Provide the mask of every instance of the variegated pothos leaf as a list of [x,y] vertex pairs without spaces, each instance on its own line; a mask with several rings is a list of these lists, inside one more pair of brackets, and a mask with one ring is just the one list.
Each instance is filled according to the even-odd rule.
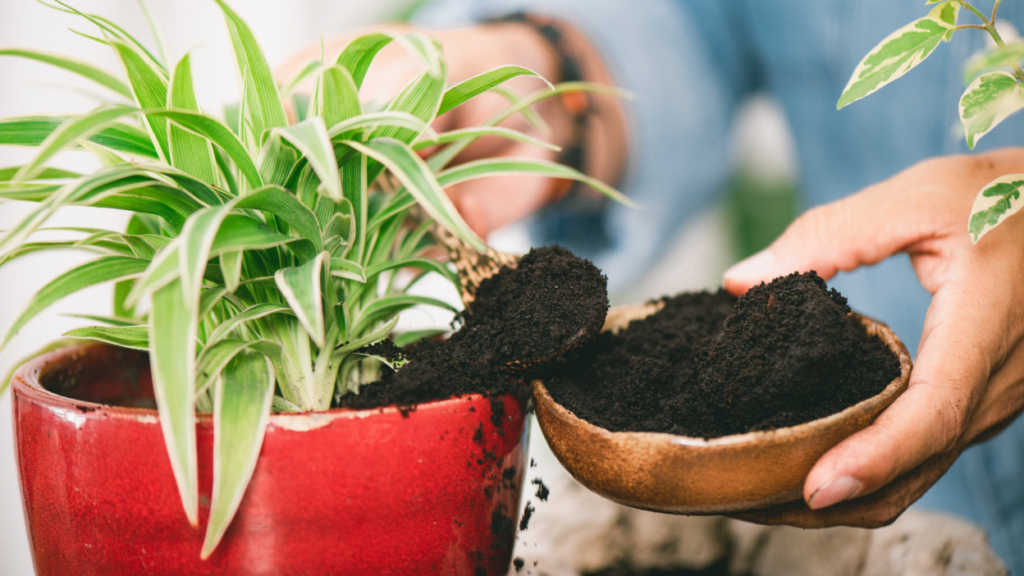
[[1024,107],[1024,85],[1020,84],[1013,75],[998,71],[982,75],[973,81],[961,98],[959,105],[960,118],[965,130],[968,146],[973,149],[978,140],[1011,114]]
[[867,96],[889,83],[899,78],[926,59],[935,49],[942,40],[949,40],[956,22],[960,4],[947,0],[934,7],[928,15],[901,28],[888,36],[865,56],[854,71],[837,104],[837,109],[841,109],[855,101]]
[[973,243],[977,243],[981,238],[995,227],[1017,212],[1022,207],[1021,196],[1021,188],[1024,184],[1024,174],[1009,174],[996,179],[985,186],[978,194],[972,206],[968,229]]

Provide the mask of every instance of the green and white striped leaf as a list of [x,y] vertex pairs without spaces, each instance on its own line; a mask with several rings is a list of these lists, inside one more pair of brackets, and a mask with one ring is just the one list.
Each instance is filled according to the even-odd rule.
[[[168,100],[168,91],[166,79],[159,71],[150,66],[144,58],[127,44],[111,40],[110,44],[114,47],[124,67],[137,103],[144,110],[165,108]],[[153,139],[155,148],[161,153],[161,158],[165,159],[170,157],[166,122],[162,119],[153,118],[146,114],[144,121],[148,128]]]
[[209,260],[212,246],[220,228],[221,224],[232,208],[231,204],[212,208],[205,208],[194,213],[188,218],[178,238],[180,244],[179,249],[178,268],[185,300],[191,310],[197,307],[204,274]]
[[387,296],[375,300],[362,310],[352,329],[352,333],[357,334],[371,327],[377,322],[415,306],[422,305],[432,306],[456,313],[460,311],[447,302],[430,297],[406,294]]
[[362,347],[381,341],[389,335],[399,319],[397,314],[385,324],[379,328],[355,340],[346,343],[342,346],[335,350],[333,354],[335,358],[341,358]]
[[224,14],[232,41],[240,86],[244,86],[247,75],[251,82],[250,89],[244,89],[245,112],[257,139],[268,129],[288,126],[283,104],[270,68],[254,35],[243,20],[221,0],[215,0]]
[[899,78],[926,59],[944,39],[948,41],[952,28],[955,27],[960,4],[946,0],[933,8],[929,15],[903,27],[888,36],[865,56],[854,71],[837,104],[837,109],[841,109],[855,101],[867,96],[889,83]]
[[331,276],[344,278],[363,283],[367,282],[367,275],[362,266],[355,262],[339,257],[334,257],[330,259]]
[[973,149],[977,141],[1010,115],[1024,107],[1024,87],[1012,75],[998,71],[982,75],[973,81],[961,98],[959,105],[960,118],[965,130],[968,146]]
[[137,277],[145,270],[148,262],[134,258],[119,256],[107,256],[87,263],[68,271],[46,285],[33,296],[8,330],[0,344],[2,349],[20,329],[40,312],[64,297],[90,286]]
[[1021,200],[1021,189],[1024,185],[1024,174],[1008,174],[1000,177],[986,185],[977,195],[972,207],[968,228],[973,243],[977,243],[981,238],[1012,215],[1018,212],[1023,204]]
[[344,49],[337,59],[336,64],[345,67],[350,73],[356,86],[360,87],[371,64],[378,52],[393,41],[397,41],[414,57],[418,60],[428,74],[436,77],[441,74],[442,56],[440,50],[428,36],[419,33],[397,34],[384,31],[357,37]]
[[326,336],[321,278],[325,262],[330,258],[330,254],[322,251],[317,257],[298,267],[286,268],[276,271],[274,275],[275,281],[282,294],[303,327],[318,347],[323,347]]
[[207,346],[210,346],[222,340],[241,324],[273,314],[278,313],[293,313],[290,307],[277,304],[261,303],[251,306],[240,313],[232,316],[220,324],[210,335],[207,339]]
[[122,81],[110,73],[87,62],[81,60],[58,54],[37,50],[18,48],[0,49],[0,56],[15,56],[34,60],[52,65],[82,76],[126,98],[131,98],[132,94],[128,86]]
[[344,198],[338,168],[335,159],[334,150],[323,119],[319,117],[314,117],[292,126],[274,129],[272,133],[278,135],[296,147],[303,156],[307,159],[319,178],[328,196],[338,203]]
[[187,304],[180,281],[176,280],[153,293],[149,327],[150,356],[154,390],[163,436],[183,507],[190,525],[198,527],[197,455],[195,430],[196,370],[196,335],[198,324],[198,311]]
[[413,268],[421,270],[425,272],[434,272],[443,276],[458,286],[458,275],[444,263],[433,260],[422,258],[409,258],[395,261],[387,261],[379,263],[369,267],[366,271],[366,277],[372,278],[386,271],[397,270],[404,268]]
[[537,175],[575,180],[588,185],[612,199],[631,207],[638,207],[634,202],[613,188],[597,179],[588,176],[572,168],[553,162],[524,158],[492,158],[462,164],[439,173],[436,178],[440,185],[445,187],[469,180],[488,176],[522,174]]
[[72,330],[64,334],[65,337],[94,340],[111,344],[117,346],[145,351],[149,351],[148,327],[143,325],[135,325],[133,326],[109,327],[89,327]]
[[[210,142],[204,138],[177,126],[171,124],[169,132],[170,159],[173,166],[211,185],[217,185],[217,176],[213,151]],[[178,109],[194,112],[199,112],[193,87],[190,59],[190,55],[186,55],[179,62],[175,68],[168,97],[167,108]]]
[[171,111],[160,110],[156,111],[147,110],[148,116],[164,116],[180,126],[197,134],[209,140],[222,149],[235,164],[252,187],[258,187],[263,185],[263,181],[256,166],[244,145],[232,131],[224,124],[218,120],[202,114],[177,110]]
[[240,250],[222,252],[219,256],[219,262],[221,267],[221,271],[227,291],[234,292],[238,287],[241,279],[244,251]]
[[[72,118],[67,116],[32,116],[26,117],[0,119],[0,145],[28,146],[30,147],[39,146],[57,129]],[[142,156],[150,158],[158,158],[157,153],[148,134],[136,127],[120,123],[114,123],[87,137],[88,140],[108,148],[134,156]],[[77,138],[69,141],[66,146],[75,140],[87,138]]]
[[358,88],[347,69],[341,66],[335,66],[324,69],[320,78],[316,97],[318,111],[328,129],[343,121],[356,117],[362,113],[362,107],[359,99]]
[[968,85],[979,76],[985,73],[1003,69],[1008,70],[1014,65],[1024,60],[1024,41],[1018,41],[1008,43],[1002,48],[998,47],[981,51],[972,56],[964,65],[964,84]]
[[431,140],[435,140],[439,137],[430,127],[428,123],[421,119],[406,112],[390,111],[384,111],[363,114],[341,122],[332,127],[328,133],[332,141],[343,140],[349,134],[357,130],[370,129],[386,127],[405,129],[419,133]]
[[275,380],[273,365],[264,355],[257,352],[245,351],[236,355],[224,369],[214,388],[214,474],[210,515],[201,555],[204,560],[210,556],[221,540],[236,512],[255,468],[269,418]]
[[418,151],[432,146],[465,141],[472,142],[482,137],[489,136],[505,138],[514,141],[529,144],[553,151],[561,151],[560,147],[550,143],[533,137],[521,132],[502,127],[472,127],[459,129],[437,134],[435,138],[429,139],[420,139],[413,144],[413,149]]
[[372,158],[385,166],[400,180],[407,190],[420,204],[431,217],[454,234],[480,252],[486,251],[486,245],[465,222],[441,187],[426,163],[405,144],[393,139],[376,139],[365,144],[346,140],[345,144]]
[[437,115],[443,114],[459,106],[469,100],[513,78],[521,76],[532,76],[542,79],[550,88],[554,88],[547,80],[532,70],[522,67],[509,65],[496,68],[468,79],[448,89],[445,93]]
[[251,192],[236,203],[236,208],[262,210],[274,215],[288,224],[298,235],[311,241],[316,247],[317,254],[323,250],[320,229],[315,214],[292,194],[280,187],[274,186],[267,186]]

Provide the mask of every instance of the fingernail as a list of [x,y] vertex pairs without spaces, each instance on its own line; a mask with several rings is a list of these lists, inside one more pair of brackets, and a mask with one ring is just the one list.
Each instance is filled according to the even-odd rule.
[[769,273],[774,262],[774,256],[770,250],[765,249],[739,262],[728,269],[724,274],[724,279],[732,281],[749,281],[754,282],[766,280],[765,276]]
[[830,481],[825,484],[816,491],[809,500],[808,505],[812,510],[822,509],[853,498],[859,494],[863,487],[863,483],[853,477],[841,476]]

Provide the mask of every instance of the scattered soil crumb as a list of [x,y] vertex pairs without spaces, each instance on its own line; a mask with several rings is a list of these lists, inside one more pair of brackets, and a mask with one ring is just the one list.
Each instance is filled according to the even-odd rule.
[[550,494],[548,487],[543,483],[542,479],[538,477],[533,479],[531,483],[538,486],[535,496],[542,501],[547,501]]
[[522,517],[519,524],[519,528],[520,532],[526,531],[535,509],[530,501],[527,501],[524,510]]
[[513,564],[516,572],[519,573],[525,565],[525,561],[521,558],[518,557],[513,560]]

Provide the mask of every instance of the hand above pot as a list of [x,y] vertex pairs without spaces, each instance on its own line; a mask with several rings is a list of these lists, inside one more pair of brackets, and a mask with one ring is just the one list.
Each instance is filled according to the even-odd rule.
[[[448,64],[448,85],[452,86],[470,77],[504,65],[516,65],[530,69],[551,82],[563,81],[559,60],[552,46],[533,25],[510,21],[446,30],[420,30],[404,25],[391,25],[385,29],[392,33],[424,32],[441,42]],[[566,181],[531,175],[517,175],[488,179],[472,180],[448,187],[446,191],[472,229],[484,239],[492,231],[523,218],[560,198],[569,188]],[[626,158],[627,136],[625,109],[617,98],[593,93],[590,97],[591,107],[585,141],[580,144],[584,152],[583,171],[603,182],[616,182],[623,170]],[[380,51],[359,94],[363,101],[382,106],[421,70],[421,65],[396,41]],[[550,131],[544,134],[528,122],[523,114],[516,114],[499,124],[563,147],[573,139],[573,118],[561,99],[549,98],[530,106]],[[557,152],[526,143],[484,136],[455,158],[454,165],[484,158],[511,157],[565,162]],[[431,126],[438,132],[478,126],[508,106],[509,101],[495,92],[488,92],[439,117]],[[551,20],[577,59],[584,81],[612,85],[612,77],[594,47],[578,29],[564,22]],[[329,62],[344,49],[350,39],[340,39],[312,46],[297,54],[275,72],[278,81],[285,82],[311,61],[320,60],[322,51]],[[503,85],[522,97],[543,88],[543,82],[536,78],[518,77]],[[297,91],[308,94],[313,88],[311,79]],[[289,98],[288,111],[291,121],[295,119],[293,103]]]
[[725,272],[725,287],[737,296],[756,284],[793,271],[815,270],[824,278],[878,262],[897,253],[907,253],[924,288],[933,294],[909,387],[872,425],[841,442],[818,461],[804,482],[804,502],[740,517],[751,522],[815,527],[843,525],[875,527],[890,524],[941,477],[966,447],[995,436],[1024,409],[1024,288],[1019,280],[1024,277],[1024,219],[1010,218],[973,246],[967,231],[968,218],[977,192],[997,177],[1024,170],[1024,149],[1008,149],[976,156],[941,157],[922,162],[889,179],[836,202],[807,211],[768,248]]

